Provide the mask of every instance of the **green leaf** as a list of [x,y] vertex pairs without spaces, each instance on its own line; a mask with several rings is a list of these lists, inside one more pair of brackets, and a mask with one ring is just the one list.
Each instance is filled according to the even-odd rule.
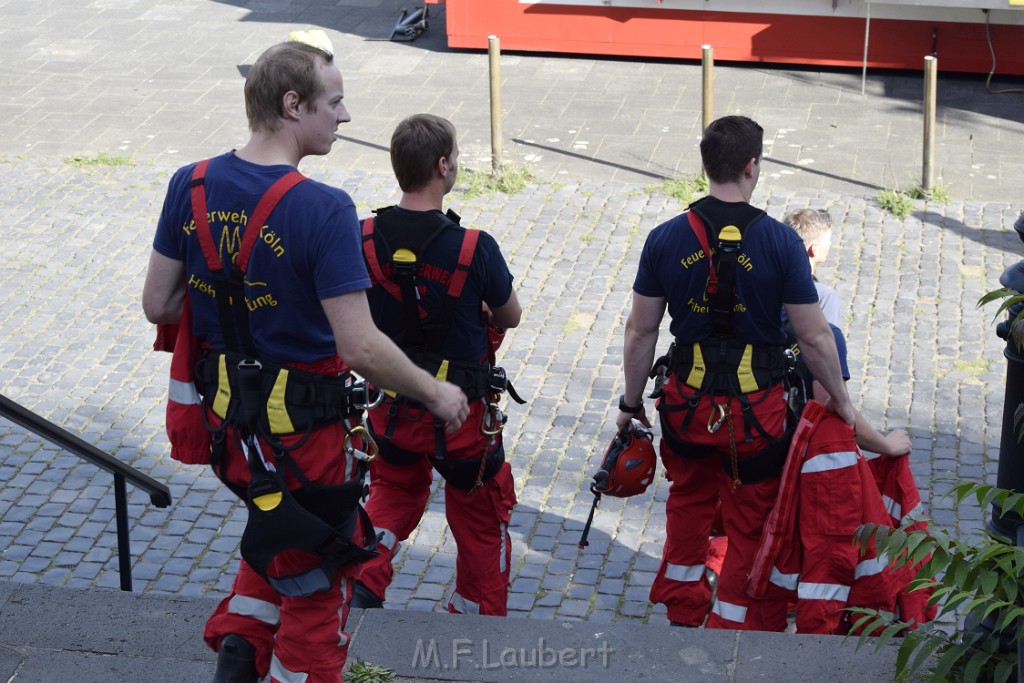
[[965,683],[975,683],[978,679],[983,666],[988,662],[992,655],[987,652],[979,650],[974,652],[964,669],[964,679]]
[[1018,665],[1014,660],[1007,659],[1003,659],[998,662],[995,668],[993,679],[995,683],[1006,683],[1014,673]]
[[999,575],[995,572],[990,570],[982,573],[979,581],[982,592],[987,595],[993,595],[999,582]]
[[[922,638],[922,643],[917,647],[914,659],[910,662],[910,666],[905,671],[908,675],[912,675],[919,671],[928,661],[933,655],[938,648],[948,644],[948,639],[934,634],[929,637]],[[903,671],[898,665],[896,670]]]
[[[997,631],[1005,630],[1019,618],[1024,616],[1024,608],[1018,607],[1014,607],[1002,613],[995,627]],[[1016,630],[1018,637],[1021,636],[1022,624],[1018,624]]]
[[911,624],[908,622],[896,621],[885,628],[877,638],[876,646],[874,651],[877,653],[889,642],[897,635],[906,629]]

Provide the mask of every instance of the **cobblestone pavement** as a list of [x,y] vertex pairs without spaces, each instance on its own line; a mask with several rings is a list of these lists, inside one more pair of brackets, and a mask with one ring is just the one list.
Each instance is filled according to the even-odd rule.
[[[155,221],[169,175],[178,165],[245,140],[238,66],[293,28],[326,27],[341,55],[354,117],[332,155],[303,167],[311,176],[347,188],[363,212],[397,199],[383,147],[397,118],[420,108],[451,116],[460,128],[467,164],[487,160],[486,56],[444,50],[441,22],[413,45],[372,41],[388,34],[401,6],[393,0],[269,3],[108,0],[38,4],[0,0],[0,210],[5,257],[0,279],[0,393],[169,485],[174,503],[166,510],[152,508],[143,493],[129,491],[135,590],[218,597],[230,586],[245,511],[209,472],[169,461],[162,420],[169,356],[150,351],[153,331],[141,314],[139,299]],[[501,357],[528,405],[510,405],[506,441],[520,501],[512,520],[515,562],[509,612],[517,617],[656,621],[664,617],[646,599],[659,562],[667,484],[662,478],[644,497],[602,500],[587,550],[576,547],[591,501],[589,478],[612,432],[609,421],[620,389],[621,340],[635,266],[646,231],[682,209],[661,181],[690,171],[699,117],[699,66],[513,54],[505,71],[510,135],[535,142],[511,146],[515,162],[529,166],[536,179],[517,195],[453,193],[450,203],[469,225],[493,232],[509,259],[524,307],[524,325],[508,335]],[[911,136],[920,126],[910,98],[915,76],[872,75],[872,97],[852,105],[858,75],[723,67],[721,107],[761,118],[770,144],[762,187],[753,200],[775,216],[804,205],[828,209],[837,225],[833,251],[819,276],[836,287],[845,304],[853,392],[867,417],[880,428],[906,427],[913,437],[912,463],[935,522],[968,538],[981,532],[983,511],[942,498],[951,478],[994,482],[998,458],[1005,364],[989,311],[975,303],[1023,253],[1010,227],[1024,205],[1013,193],[1019,186],[1020,99],[977,99],[970,80],[950,77],[943,133],[948,203],[918,201],[905,220],[884,212],[873,197],[890,171],[901,178],[917,169]],[[0,419],[0,579],[77,587],[118,585],[111,477]],[[455,547],[443,520],[443,486],[433,496],[423,523],[399,554],[387,606],[440,611],[453,583]],[[687,125],[662,131],[655,99]],[[691,89],[666,99],[683,73]],[[807,99],[811,92],[830,98],[827,105]],[[614,112],[597,95],[621,102]]]

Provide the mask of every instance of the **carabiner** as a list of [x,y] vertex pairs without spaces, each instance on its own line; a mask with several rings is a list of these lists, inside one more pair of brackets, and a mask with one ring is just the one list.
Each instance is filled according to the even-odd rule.
[[[359,424],[346,431],[343,447],[347,454],[367,462],[372,462],[379,454],[379,448],[368,432],[363,424]],[[358,451],[351,445],[352,438],[357,435],[361,437],[366,447],[366,451]]]
[[[488,403],[481,423],[480,430],[483,435],[488,436],[494,436],[500,434],[503,430],[506,421],[506,417],[499,407],[497,403]],[[495,426],[489,430],[487,427],[488,417]]]
[[716,403],[712,405],[718,411],[717,420],[714,410],[709,416],[707,424],[707,429],[709,433],[713,434],[721,427],[727,416],[727,409],[725,405]]

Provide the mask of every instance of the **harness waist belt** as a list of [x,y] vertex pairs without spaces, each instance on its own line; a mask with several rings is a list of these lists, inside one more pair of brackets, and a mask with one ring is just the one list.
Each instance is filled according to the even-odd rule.
[[737,392],[743,394],[766,390],[784,378],[789,367],[784,346],[757,346],[730,339],[711,338],[692,344],[675,343],[671,353],[670,370],[689,387],[696,390],[709,390],[713,392]]
[[437,379],[455,384],[463,390],[470,402],[494,392],[502,392],[508,389],[507,376],[503,368],[491,366],[486,363],[442,359],[437,354],[405,350],[412,361],[419,367],[430,373]]
[[360,408],[353,399],[357,379],[347,372],[336,376],[322,375],[250,357],[240,353],[209,351],[196,365],[196,385],[206,404],[221,420],[229,423],[241,419],[249,429],[258,429],[261,434],[282,435],[306,432],[358,412]]

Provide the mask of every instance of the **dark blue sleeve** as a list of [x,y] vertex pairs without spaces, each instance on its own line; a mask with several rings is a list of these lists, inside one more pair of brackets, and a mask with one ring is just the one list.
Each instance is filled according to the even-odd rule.
[[188,186],[195,163],[177,171],[169,183],[153,243],[154,250],[166,257],[180,261],[185,261],[184,242],[185,232],[191,222],[191,204]]
[[481,276],[481,283],[480,288],[482,300],[491,308],[497,308],[507,304],[513,289],[513,277],[495,239],[488,232],[480,231],[474,261],[474,268]]
[[847,361],[847,346],[843,332],[836,326],[829,323],[834,335],[839,357],[839,362],[842,374],[844,380],[850,380],[850,374]]
[[666,298],[666,293],[659,279],[656,258],[659,247],[659,237],[663,231],[659,226],[648,235],[641,253],[637,272],[633,286],[633,291],[640,295],[655,298]]

